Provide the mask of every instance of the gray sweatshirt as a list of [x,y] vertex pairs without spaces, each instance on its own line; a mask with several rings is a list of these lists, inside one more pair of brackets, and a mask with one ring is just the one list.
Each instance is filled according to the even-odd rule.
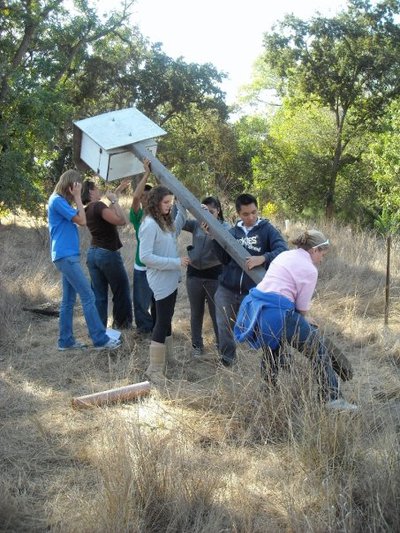
[[145,217],[139,229],[140,249],[140,261],[146,265],[147,269],[147,280],[156,300],[164,299],[175,291],[181,279],[181,263],[177,245],[177,238],[186,220],[187,214],[185,209],[179,204],[177,204],[178,209],[175,219],[175,232],[163,231],[154,219],[150,216]]

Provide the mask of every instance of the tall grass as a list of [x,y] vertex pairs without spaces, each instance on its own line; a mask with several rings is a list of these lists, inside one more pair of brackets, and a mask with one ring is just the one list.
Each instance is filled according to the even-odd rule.
[[[50,262],[46,228],[25,218],[1,227],[0,286],[0,455],[2,471],[0,482],[0,531],[107,532],[320,532],[400,532],[399,517],[400,483],[400,432],[399,319],[399,267],[397,254],[393,254],[390,329],[383,328],[383,307],[385,272],[385,245],[372,235],[332,225],[320,227],[335,244],[321,271],[312,312],[323,330],[332,335],[351,361],[355,372],[354,379],[341,385],[346,398],[361,405],[357,413],[330,413],[320,404],[308,361],[296,352],[291,372],[282,370],[276,387],[263,388],[259,374],[259,354],[239,345],[237,366],[231,371],[217,368],[210,320],[206,322],[206,345],[211,353],[205,361],[190,361],[189,308],[183,283],[180,287],[174,323],[175,333],[174,361],[168,366],[168,382],[140,401],[75,412],[70,405],[70,397],[144,380],[149,341],[127,332],[122,350],[110,356],[90,351],[83,353],[59,353],[56,349],[57,319],[38,316],[25,309],[47,302],[59,303],[60,278]],[[133,264],[134,240],[132,229],[122,230],[124,260],[130,272]],[[80,308],[76,309],[75,326],[79,336],[87,335]],[[82,232],[83,257],[89,241],[86,230]],[[301,226],[294,226],[291,230],[294,236]]]

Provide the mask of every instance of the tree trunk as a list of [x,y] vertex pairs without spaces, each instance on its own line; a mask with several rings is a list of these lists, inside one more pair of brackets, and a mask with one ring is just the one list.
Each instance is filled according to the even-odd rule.
[[325,214],[327,220],[332,220],[334,216],[334,210],[335,212],[334,203],[334,193],[330,191],[329,190],[326,201]]
[[343,148],[342,147],[342,124],[338,116],[337,126],[338,124],[337,136],[337,140],[332,165],[330,181],[326,197],[326,205],[325,214],[327,219],[330,220],[333,218],[335,209],[335,191],[337,178],[339,171]]

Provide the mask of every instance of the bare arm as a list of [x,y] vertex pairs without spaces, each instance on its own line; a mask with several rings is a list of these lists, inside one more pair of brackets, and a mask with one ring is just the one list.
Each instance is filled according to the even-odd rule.
[[140,180],[136,187],[133,195],[131,208],[136,214],[139,211],[141,203],[141,198],[144,192],[145,185],[150,174],[150,163],[148,159],[144,159],[143,163],[145,170],[143,177]]
[[115,190],[114,193],[119,197],[122,192],[128,188],[131,182],[131,180],[130,178],[126,178],[121,182]]
[[102,218],[108,222],[114,225],[121,226],[126,225],[127,221],[126,216],[124,211],[118,202],[118,196],[114,193],[109,192],[105,195],[111,202],[110,206],[102,211]]
[[75,223],[81,226],[86,226],[86,213],[82,201],[81,196],[81,192],[82,184],[76,181],[70,188],[71,195],[72,195],[76,204],[78,210],[77,214],[70,220]]

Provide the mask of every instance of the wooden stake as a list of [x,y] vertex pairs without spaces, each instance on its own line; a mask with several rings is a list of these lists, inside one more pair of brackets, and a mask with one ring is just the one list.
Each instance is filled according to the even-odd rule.
[[390,294],[390,265],[391,257],[390,259],[391,253],[391,235],[387,235],[387,254],[386,269],[385,292],[385,298],[384,321],[384,325],[388,327],[389,321],[389,316]]
[[79,397],[73,398],[71,403],[73,408],[88,408],[93,406],[97,406],[129,400],[148,395],[150,391],[150,381],[146,381],[108,390]]

